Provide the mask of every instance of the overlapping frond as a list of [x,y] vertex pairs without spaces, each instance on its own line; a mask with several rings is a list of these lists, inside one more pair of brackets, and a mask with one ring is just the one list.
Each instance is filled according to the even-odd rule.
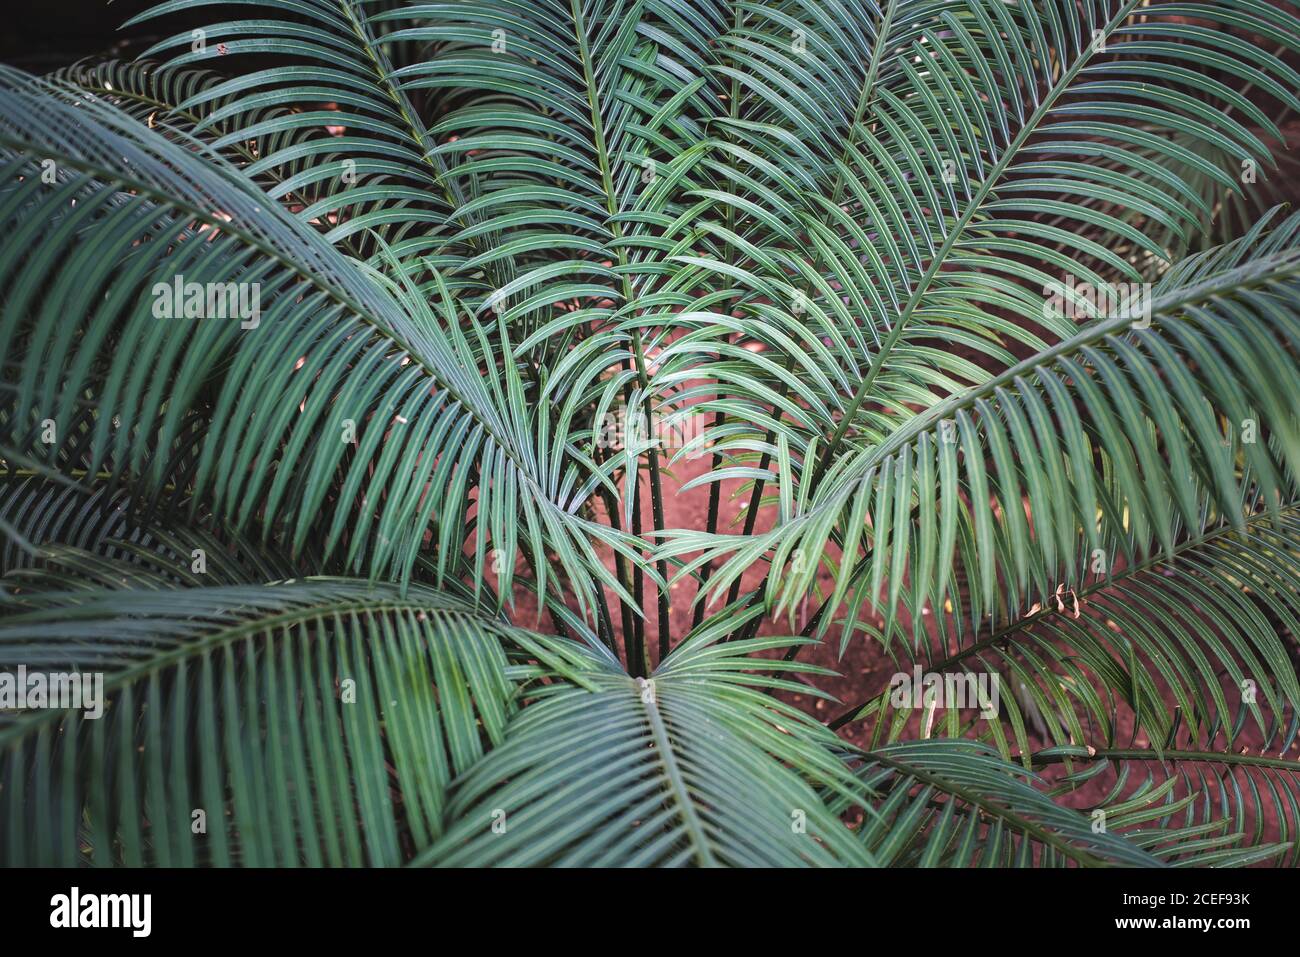
[[75,708],[13,711],[0,716],[0,846],[9,865],[193,865],[397,864],[441,834],[448,783],[502,739],[509,716],[517,709],[518,675],[511,671],[507,653],[544,654],[542,640],[471,613],[468,607],[418,585],[408,590],[341,579],[318,579],[277,585],[55,593],[27,597],[29,609],[0,623],[0,666],[7,675],[76,673],[75,683],[100,675],[97,703],[84,697]]
[[[107,710],[0,710],[0,860],[37,864],[1224,865],[1297,861],[1300,584],[1300,218],[1263,210],[1284,196],[1284,116],[1300,109],[1300,17],[1272,0],[411,0],[164,0],[132,24],[211,7],[213,24],[162,38],[136,63],[80,64],[40,80],[0,67],[0,677],[22,668],[103,675]],[[834,629],[879,642],[898,668],[992,677],[1001,701],[853,701],[827,729],[793,705],[825,671],[792,660]],[[709,490],[706,527],[667,531],[664,432],[689,421],[691,440],[672,454],[713,456],[679,491]],[[544,638],[507,625],[503,605],[530,588],[566,638]],[[691,632],[672,649],[669,565],[700,603]],[[790,613],[814,592],[821,603],[798,638],[754,638],[768,616]],[[611,413],[637,423],[648,411],[656,433],[604,440]],[[736,535],[720,534],[723,487],[744,498]],[[658,657],[650,655],[641,609],[658,604]],[[868,739],[862,751],[835,736],[849,722]]]
[[[292,113],[292,108],[281,104],[249,105],[247,113],[226,110],[237,94],[207,98],[204,93],[224,81],[220,73],[189,67],[166,66],[154,61],[90,60],[77,63],[47,76],[50,82],[71,87],[110,103],[149,128],[184,145],[199,143],[217,152],[295,214],[317,210],[334,189],[345,189],[354,182],[356,167],[346,164],[348,144],[332,135],[341,128],[327,119],[318,122],[266,127],[262,121]],[[364,234],[334,235],[334,244],[351,255],[363,258],[374,237]],[[339,218],[326,203],[324,215],[308,215],[303,219],[323,234],[331,234]],[[339,171],[334,182],[315,171],[317,166]]]
[[[557,586],[545,569],[553,561],[584,608],[589,609],[597,580],[619,587],[598,557],[595,542],[628,551],[623,537],[581,515],[593,468],[565,440],[536,425],[540,411],[527,403],[512,366],[482,370],[450,297],[432,303],[342,256],[213,157],[207,163],[94,100],[64,100],[55,90],[11,71],[6,74],[0,140],[8,151],[2,279],[7,300],[0,338],[13,405],[8,427],[16,445],[56,456],[91,395],[96,408],[89,466],[161,481],[169,461],[151,449],[170,449],[197,409],[206,420],[190,489],[238,531],[256,520],[265,535],[279,525],[292,553],[315,531],[356,570],[405,581],[433,522],[439,574],[459,575],[465,562],[480,581],[491,550],[530,550],[540,592]],[[473,531],[474,556],[462,559],[462,549]]]
[[1175,866],[1219,867],[1248,865],[1263,862],[1293,866],[1297,863],[1296,823],[1300,809],[1300,769],[1294,761],[1272,755],[1230,751],[1136,748],[1092,749],[1061,747],[1035,753],[1035,767],[1044,768],[1064,762],[1073,768],[1051,789],[1054,796],[1066,796],[1080,788],[1105,782],[1105,792],[1087,812],[1096,825],[1123,833],[1126,839]]
[[[993,387],[1023,367],[1024,355],[1054,350],[1113,319],[1113,311],[1065,291],[1066,309],[1043,308],[1061,287],[1143,282],[1136,256],[1171,257],[1153,238],[1169,231],[1186,238],[1211,212],[1177,171],[1188,166],[1226,191],[1241,192],[1240,165],[1269,165],[1269,145],[1240,120],[1244,117],[1272,143],[1281,140],[1278,128],[1228,81],[1251,83],[1260,94],[1294,106],[1297,76],[1283,60],[1224,31],[1250,30],[1286,51],[1298,48],[1297,20],[1286,10],[1252,2],[1209,5],[1112,3],[991,4],[972,2],[924,5],[925,21],[909,3],[889,4],[881,13],[872,91],[847,159],[822,172],[814,157],[752,147],[763,161],[762,190],[744,206],[780,211],[783,228],[753,228],[761,240],[736,245],[714,265],[743,293],[731,314],[695,310],[680,317],[685,334],[660,355],[660,388],[707,376],[719,397],[685,412],[718,411],[726,417],[703,438],[725,450],[711,481],[741,478],[755,483],[748,507],[761,508],[765,484],[781,479],[788,498],[807,502],[827,493],[830,476],[863,475],[878,462],[872,455],[923,416],[977,386]],[[774,128],[803,143],[813,138],[795,124],[816,122],[790,92],[767,101],[783,105]],[[1188,140],[1232,158],[1234,169],[1219,169],[1187,145]],[[795,466],[780,477],[772,473],[783,441]],[[1134,251],[1126,258],[1113,251],[1121,239]],[[770,550],[776,565],[789,556]]]
[[[446,178],[418,110],[394,79],[389,47],[371,22],[365,4],[351,0],[270,0],[231,8],[248,19],[225,20],[164,38],[143,55],[162,56],[169,67],[181,67],[250,54],[272,54],[284,62],[194,89],[177,107],[204,116],[196,131],[226,128],[213,146],[223,148],[251,141],[266,144],[246,172],[276,174],[292,187],[318,190],[318,200],[298,213],[302,218],[331,224],[327,237],[336,242],[351,237],[373,251],[376,236],[393,245],[412,233],[418,238],[440,229],[466,198],[459,184]],[[174,0],[152,7],[129,22],[134,24],[205,4]],[[273,194],[278,200],[290,192],[284,187]],[[341,135],[319,136],[327,127]]]
[[1001,691],[996,713],[974,714],[980,707],[970,696],[900,693],[893,687],[844,713],[833,726],[864,720],[874,742],[934,733],[954,736],[972,731],[1028,765],[1035,738],[1060,747],[1123,748],[1139,738],[1167,749],[1182,747],[1262,748],[1283,754],[1291,749],[1299,728],[1300,691],[1289,645],[1282,636],[1300,627],[1300,555],[1296,551],[1298,511],[1294,502],[1276,513],[1252,511],[1240,531],[1229,520],[1207,521],[1189,531],[1170,557],[1158,556],[1090,577],[1086,586],[1060,593],[1007,626],[965,633],[943,615],[933,617],[933,632],[918,649],[897,641],[891,649],[905,674],[919,663],[925,673],[996,681]]
[[1004,763],[995,753],[973,741],[940,739],[905,743],[879,749],[864,758],[858,772],[862,786],[873,799],[874,815],[866,818],[858,836],[883,865],[935,867],[1085,866],[1116,865],[1154,867],[1161,861],[1117,832],[1094,828],[1092,819],[1077,810],[1057,804],[1039,777]]
[[764,674],[779,663],[751,656],[754,651],[783,646],[785,641],[767,639],[721,645],[695,641],[678,649],[647,679],[634,679],[594,664],[586,675],[591,688],[553,687],[512,721],[504,744],[495,749],[458,784],[449,809],[458,821],[420,861],[440,865],[681,866],[820,866],[870,863],[872,859],[811,787],[816,783],[854,799],[850,774],[833,751],[837,739],[801,713],[764,692],[790,684]]
[[[705,549],[695,562],[737,551],[709,583],[714,594],[765,549],[773,555],[767,598],[779,606],[807,590],[821,555],[833,544],[842,548],[829,608],[848,595],[854,610],[865,602],[882,608],[892,633],[900,596],[908,594],[915,634],[921,634],[923,609],[953,611],[976,629],[1013,620],[1031,601],[1048,602],[1059,586],[1076,589],[1098,560],[1102,571],[1173,547],[1178,527],[1200,527],[1206,510],[1241,524],[1244,500],[1259,497],[1268,508],[1290,498],[1300,442],[1295,412],[1300,375],[1295,354],[1299,263],[1293,244],[1297,221],[1291,219],[1269,240],[1255,235],[1175,269],[1152,293],[1149,318],[1122,313],[1084,326],[1076,335],[934,405],[877,443],[842,457],[812,493],[793,474],[813,468],[808,459],[779,458],[773,475],[789,504],[776,529],[751,541],[684,531],[669,546],[674,554]],[[806,558],[780,574],[794,554]]]

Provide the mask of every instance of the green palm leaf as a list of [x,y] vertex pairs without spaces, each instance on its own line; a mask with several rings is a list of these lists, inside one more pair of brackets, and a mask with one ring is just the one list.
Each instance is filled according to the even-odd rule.
[[[1029,762],[1031,734],[1060,746],[1118,747],[1140,735],[1162,748],[1217,743],[1226,749],[1247,743],[1285,753],[1295,740],[1300,690],[1281,631],[1290,633],[1297,623],[1296,505],[1292,503],[1278,513],[1253,512],[1240,532],[1227,521],[1208,523],[1187,536],[1172,555],[1125,566],[1030,612],[1008,626],[961,635],[940,618],[932,642],[914,650],[904,643],[896,646],[900,669],[909,671],[918,661],[927,673],[995,674],[1004,690],[996,723],[973,722],[1008,758],[1016,750]],[[867,703],[854,706],[833,722],[835,728],[857,719],[871,720],[873,739],[889,741],[914,732],[913,719],[954,736],[972,725],[957,703],[937,701],[922,716],[884,692]]]
[[761,640],[722,645],[693,641],[677,650],[649,679],[636,679],[594,665],[583,675],[591,687],[557,686],[519,714],[507,730],[507,740],[459,782],[450,808],[458,823],[419,860],[439,865],[700,866],[797,866],[868,863],[872,860],[809,785],[817,783],[852,796],[850,775],[834,754],[835,739],[808,718],[761,691],[789,685],[750,671],[776,665],[749,653],[786,644],[782,640]]
[[[205,164],[97,102],[67,103],[38,82],[8,72],[0,142],[11,150],[10,167],[28,174],[11,186],[7,208],[26,223],[55,219],[65,223],[32,246],[28,229],[10,233],[2,274],[11,307],[0,330],[5,353],[18,361],[12,431],[18,443],[34,443],[38,424],[48,419],[66,437],[83,393],[91,388],[102,413],[96,418],[91,472],[103,463],[160,481],[166,461],[148,450],[172,446],[189,410],[202,407],[208,419],[194,481],[217,513],[242,530],[257,515],[264,529],[280,519],[296,552],[314,528],[326,534],[326,553],[343,546],[349,568],[406,581],[437,507],[440,574],[459,569],[472,488],[477,492],[479,547],[471,563],[479,580],[492,547],[509,554],[527,546],[540,568],[536,588],[546,593],[545,561],[553,557],[584,607],[590,608],[595,580],[621,588],[597,557],[592,540],[630,552],[622,538],[578,514],[586,490],[573,487],[590,463],[570,459],[570,446],[533,433],[533,416],[506,366],[501,383],[481,378],[450,299],[431,304],[346,260],[219,163]],[[169,287],[179,276],[192,283],[252,283],[267,306],[256,322],[164,320],[154,316],[158,283]],[[137,363],[102,371],[93,363],[96,350],[110,344]],[[51,284],[32,328],[18,322],[40,282]],[[86,315],[81,332],[51,336],[53,316]],[[57,156],[58,189],[46,189],[37,156]],[[104,246],[79,244],[76,225],[95,221]],[[142,242],[168,253],[158,258],[137,255]],[[220,369],[220,387],[207,388]]]
[[1065,760],[1076,768],[1053,789],[1060,795],[1102,779],[1109,787],[1098,808],[1090,810],[1090,818],[1107,828],[1123,829],[1127,839],[1174,865],[1206,867],[1241,866],[1267,861],[1296,865],[1294,826],[1300,782],[1295,762],[1272,756],[1201,750],[1119,748],[1103,750],[1063,747],[1039,751],[1034,758],[1036,766],[1044,768]]
[[[155,32],[139,61],[83,61],[40,79],[0,66],[0,690],[19,669],[103,675],[106,709],[0,709],[0,859],[17,864],[183,865],[1224,866],[1297,862],[1300,602],[1300,215],[1285,216],[1288,114],[1300,109],[1300,20],[1292,4],[1250,0],[250,0],[164,0],[129,23]],[[889,668],[993,679],[999,703],[896,699],[874,666],[841,705],[817,686],[836,672],[795,659],[869,639]],[[676,530],[673,507],[699,495],[708,517]],[[165,25],[195,9],[212,21],[195,31]]]
[[[818,557],[832,540],[844,548],[831,608],[853,587],[853,607],[869,601],[885,610],[888,633],[906,581],[917,630],[922,606],[962,608],[973,629],[1012,619],[1031,595],[1047,603],[1059,584],[1075,589],[1091,567],[1078,554],[1100,555],[1103,574],[1121,554],[1130,561],[1173,546],[1177,524],[1198,525],[1205,508],[1241,524],[1241,500],[1251,488],[1269,508],[1288,495],[1299,450],[1292,392],[1299,377],[1287,345],[1295,340],[1297,254],[1290,244],[1297,224],[1291,219],[1249,260],[1261,241],[1255,236],[1175,270],[1152,292],[1150,329],[1126,314],[1086,325],[1078,334],[917,414],[883,441],[843,458],[814,492],[799,488],[800,510],[758,541],[780,571],[793,553]],[[695,564],[736,549],[730,538],[683,531],[665,549],[671,556],[702,550]],[[808,589],[817,562],[803,561],[791,575],[770,577],[767,597],[780,608]],[[748,563],[756,542],[749,540],[709,583],[715,595]],[[790,461],[775,478],[785,487],[796,483]],[[959,578],[971,583],[968,596],[953,592]],[[858,547],[869,548],[870,562],[859,563]]]
[[413,587],[403,596],[396,588],[339,579],[321,579],[275,585],[54,593],[26,596],[27,609],[0,625],[0,667],[102,675],[102,717],[75,710],[26,711],[0,719],[4,853],[9,865],[127,864],[188,865],[396,864],[442,833],[447,784],[502,738],[526,670],[511,669],[506,653],[540,654],[545,646],[520,631],[473,615],[468,607],[426,588]]
[[996,755],[973,741],[931,740],[895,745],[870,753],[859,770],[862,784],[875,799],[876,818],[866,818],[860,837],[882,863],[911,866],[981,867],[1099,865],[1158,866],[1159,860],[1119,834],[1094,827],[1092,818],[1053,802],[1043,781],[1003,764]]

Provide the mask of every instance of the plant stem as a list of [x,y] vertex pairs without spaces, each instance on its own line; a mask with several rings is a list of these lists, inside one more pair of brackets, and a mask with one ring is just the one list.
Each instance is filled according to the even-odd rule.
[[[596,157],[600,170],[607,211],[612,219],[618,211],[594,75],[580,0],[570,0],[570,7],[583,72],[592,124]],[[664,529],[664,512],[658,452],[653,445],[647,452],[651,484],[652,520],[656,533]],[[668,597],[663,587],[658,587],[658,624],[660,660],[667,656],[670,646]],[[649,396],[649,380],[640,329],[632,328],[631,341],[638,382],[644,394]],[[621,271],[625,304],[634,301],[635,295],[628,272],[623,267]],[[623,238],[622,225],[612,221],[610,228],[616,243]],[[620,266],[627,267],[627,251],[620,242],[617,254]],[[661,559],[656,566],[661,580],[667,580],[667,561]],[[637,601],[641,603],[641,583],[643,576],[638,570],[637,579],[638,588]],[[639,515],[639,503],[634,501],[634,515]],[[634,534],[640,536],[640,527],[635,527]],[[639,460],[635,460],[635,467],[639,472]]]

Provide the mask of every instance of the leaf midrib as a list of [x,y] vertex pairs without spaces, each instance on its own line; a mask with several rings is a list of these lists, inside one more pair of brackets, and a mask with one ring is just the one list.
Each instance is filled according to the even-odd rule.
[[[679,810],[681,820],[690,837],[690,842],[700,865],[706,867],[717,866],[691,795],[683,779],[663,718],[659,711],[652,680],[641,679],[645,684],[634,680],[632,688],[645,708],[655,745],[655,750],[670,791]],[[651,692],[648,696],[642,694],[643,689],[648,687]]]
[[[1169,553],[1160,552],[1144,561],[1128,565],[1122,570],[1076,592],[1078,598],[1082,599],[1115,586],[1116,582],[1130,579],[1164,565],[1170,564],[1185,552],[1192,551],[1240,530],[1230,522],[1225,522],[1188,539],[1178,545]],[[1037,623],[1064,614],[1045,605],[1037,612],[1019,618],[980,641],[929,667],[931,671],[943,673]],[[828,728],[835,730],[869,713],[886,694],[882,693],[862,704],[852,708],[827,724]],[[1251,516],[1245,520],[1245,528],[1274,519],[1276,515],[1266,511]],[[1300,499],[1279,508],[1279,512],[1300,512]]]
[[[820,480],[889,355],[900,340],[912,315],[944,264],[950,252],[1029,137],[1036,133],[1039,125],[1092,57],[1093,46],[1087,46],[1049,91],[992,167],[965,210],[955,223],[914,289],[899,317],[886,337],[827,445],[811,479],[814,485]],[[1127,0],[1120,10],[1099,33],[1108,38],[1116,27],[1126,19],[1143,0]]]
[[[419,610],[431,615],[463,615],[467,613],[453,609],[437,609],[412,599],[388,597],[378,604],[357,605],[355,601],[342,599],[300,606],[266,617],[259,617],[218,628],[191,641],[182,642],[126,668],[104,675],[104,692],[115,691],[135,683],[142,678],[186,660],[233,643],[237,640],[263,632],[271,633],[279,625],[324,618],[329,615],[343,613],[373,615],[405,610]],[[13,740],[22,739],[31,729],[49,721],[62,719],[65,710],[48,709],[37,711],[27,710],[0,732],[0,748]],[[274,635],[269,635],[268,640],[275,641]]]

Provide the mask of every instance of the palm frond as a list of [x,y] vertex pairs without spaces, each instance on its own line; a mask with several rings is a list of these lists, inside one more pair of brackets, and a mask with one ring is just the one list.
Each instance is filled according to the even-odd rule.
[[[714,596],[760,553],[771,553],[773,571],[765,598],[779,610],[806,590],[831,542],[843,549],[828,606],[833,609],[853,587],[851,606],[878,605],[892,633],[900,597],[907,588],[915,634],[921,635],[921,609],[955,610],[976,630],[1013,620],[1029,602],[1047,603],[1060,585],[1077,590],[1099,554],[1103,572],[1122,558],[1130,562],[1173,548],[1178,527],[1203,527],[1205,511],[1241,526],[1244,500],[1258,498],[1269,509],[1290,498],[1300,444],[1295,416],[1297,272],[1294,217],[1271,240],[1255,235],[1175,269],[1153,291],[1149,329],[1140,316],[1122,315],[1088,324],[1071,337],[918,413],[884,440],[841,458],[814,492],[804,483],[786,495],[797,504],[769,534],[744,540],[695,532],[675,533],[667,554],[699,553],[680,575],[704,561],[737,552],[709,581]],[[783,490],[796,485],[795,471],[813,467],[789,455],[772,476]],[[955,591],[958,579],[971,582],[967,595]],[[780,574],[795,553],[807,558]]]
[[[1246,109],[1240,93],[1198,69],[1211,65],[1292,106],[1298,77],[1283,60],[1232,37],[1222,45],[1223,28],[1254,30],[1287,51],[1300,45],[1299,22],[1288,12],[1253,2],[1189,6],[1117,2],[990,5],[973,0],[948,4],[890,4],[882,12],[874,52],[882,67],[862,71],[870,83],[859,131],[849,132],[850,159],[832,164],[787,148],[791,136],[813,143],[812,115],[788,94],[765,97],[763,138],[748,145],[767,165],[752,197],[722,203],[727,210],[780,209],[789,226],[778,230],[746,213],[754,237],[711,265],[744,291],[731,316],[699,309],[681,317],[689,330],[660,355],[660,388],[707,375],[721,396],[694,409],[726,413],[724,424],[702,440],[723,447],[725,460],[708,481],[742,478],[753,483],[749,509],[762,507],[765,484],[799,485],[784,495],[803,502],[828,494],[829,476],[862,475],[878,462],[874,454],[947,402],[1025,370],[1023,352],[1043,354],[1075,344],[1080,331],[1073,320],[1043,307],[1050,288],[1072,277],[1092,285],[1144,281],[1136,266],[1109,250],[1119,238],[1168,262],[1149,236],[1166,229],[1188,236],[1210,211],[1175,170],[1190,165],[1224,189],[1241,191],[1239,180],[1180,145],[1176,135],[1211,145],[1237,160],[1267,164],[1269,148],[1229,112]],[[1137,224],[1070,197],[1097,198],[1142,214]],[[1111,319],[1089,306],[1083,336]],[[776,475],[781,439],[795,467]],[[767,542],[777,571],[790,554]],[[1251,109],[1252,118],[1280,141],[1278,128]],[[765,41],[772,48],[789,40],[774,31]]]
[[[395,81],[384,38],[375,31],[363,4],[348,0],[289,2],[258,3],[270,16],[213,23],[197,31],[187,30],[160,41],[142,55],[152,58],[181,48],[162,62],[174,69],[246,54],[272,54],[289,62],[195,88],[176,108],[205,116],[194,131],[228,128],[213,144],[218,149],[252,141],[266,144],[248,171],[254,175],[269,172],[320,192],[320,199],[300,212],[301,219],[331,224],[327,238],[336,242],[352,237],[372,247],[376,236],[394,245],[413,232],[418,236],[440,229],[465,198],[433,153],[433,144],[413,105]],[[203,4],[170,2],[158,4],[128,21],[130,25]],[[320,135],[327,127],[342,131],[341,135]]]
[[23,711],[0,716],[0,844],[8,865],[194,865],[397,864],[428,844],[442,832],[448,783],[502,739],[508,718],[518,707],[519,677],[506,654],[545,654],[543,640],[473,614],[467,606],[418,585],[408,590],[341,579],[317,579],[277,585],[54,593],[26,596],[27,610],[0,623],[0,665],[7,677],[28,672],[75,673],[78,681],[99,675],[102,714],[80,709]]
[[1300,697],[1290,645],[1281,636],[1300,630],[1300,558],[1295,548],[1300,507],[1293,503],[1278,512],[1253,511],[1240,531],[1227,520],[1207,523],[1189,533],[1170,557],[1159,556],[1099,575],[1076,592],[1065,592],[1005,627],[961,634],[942,616],[935,617],[933,637],[916,649],[901,641],[893,649],[905,674],[919,662],[926,674],[987,675],[1000,684],[1000,714],[972,718],[968,699],[946,700],[939,694],[916,711],[914,698],[886,691],[835,719],[834,728],[858,720],[870,721],[872,741],[890,741],[934,726],[950,737],[973,730],[1008,757],[1018,753],[1028,766],[1034,736],[1059,747],[1122,748],[1139,739],[1161,748],[1250,746],[1286,753],[1300,731]]
[[[152,30],[183,9],[213,22],[165,36],[135,62],[83,62],[40,79],[0,66],[0,859],[14,864],[1224,866],[1300,862],[1300,675],[1300,215],[1285,217],[1288,113],[1300,111],[1300,16],[1273,0],[250,0],[162,0],[130,22]],[[897,700],[868,674],[846,708],[815,686],[835,672],[795,660],[826,640],[874,642],[899,671],[991,679],[1001,701]],[[22,669],[104,684],[95,708],[12,706],[6,692]],[[669,529],[673,491],[709,497],[701,527]],[[697,606],[684,636],[671,587],[689,583]],[[516,625],[548,613],[559,638]],[[780,618],[801,636],[756,637]]]
[[821,866],[872,862],[841,821],[825,809],[811,782],[851,795],[851,776],[833,751],[835,738],[795,709],[762,692],[788,685],[762,673],[779,663],[751,656],[756,651],[784,646],[784,639],[725,643],[693,641],[677,649],[648,679],[637,679],[594,665],[584,675],[591,687],[552,686],[510,724],[505,741],[458,783],[449,809],[458,822],[419,861],[439,865],[678,866]]
[[1126,839],[1175,866],[1217,867],[1250,865],[1266,861],[1294,866],[1299,845],[1295,838],[1295,823],[1300,805],[1300,771],[1294,761],[1263,754],[1223,751],[1128,748],[1089,750],[1070,746],[1043,750],[1034,755],[1035,766],[1044,769],[1064,760],[1075,768],[1052,789],[1057,796],[1102,780],[1108,788],[1095,807],[1085,809],[1095,823],[1107,829],[1122,830]]
[[867,754],[858,771],[862,785],[874,798],[875,817],[866,818],[859,837],[882,864],[935,867],[1099,866],[1104,864],[1155,867],[1161,861],[1120,834],[1094,827],[1091,817],[1054,802],[1047,786],[1034,775],[1004,763],[995,753],[973,741],[939,739],[894,745]]
[[[539,593],[546,593],[545,563],[555,561],[583,608],[590,609],[597,580],[622,590],[597,556],[595,542],[635,555],[621,536],[579,515],[590,467],[561,437],[533,431],[534,415],[506,365],[502,381],[481,375],[450,299],[431,304],[358,268],[216,160],[205,163],[95,100],[63,100],[56,89],[7,70],[0,102],[0,141],[9,151],[8,222],[28,224],[8,230],[0,276],[8,298],[0,349],[19,363],[7,377],[15,394],[10,433],[35,448],[39,423],[49,420],[65,438],[88,388],[97,403],[91,472],[108,460],[112,468],[159,482],[167,463],[150,448],[170,448],[191,410],[201,406],[207,418],[192,488],[238,531],[256,519],[265,530],[280,522],[295,553],[313,530],[325,535],[325,553],[342,547],[350,569],[406,580],[437,509],[438,572],[458,574],[466,559],[480,581],[490,550],[532,549]],[[187,284],[249,287],[266,306],[259,316],[208,319],[156,318],[157,303],[182,277]],[[476,552],[462,560],[472,505],[477,516]],[[103,368],[95,358],[106,347],[134,361]],[[54,189],[42,181],[42,156],[58,164]],[[80,243],[82,223],[95,223],[98,243]],[[86,318],[53,334],[63,314]],[[35,238],[31,223],[61,223]]]

